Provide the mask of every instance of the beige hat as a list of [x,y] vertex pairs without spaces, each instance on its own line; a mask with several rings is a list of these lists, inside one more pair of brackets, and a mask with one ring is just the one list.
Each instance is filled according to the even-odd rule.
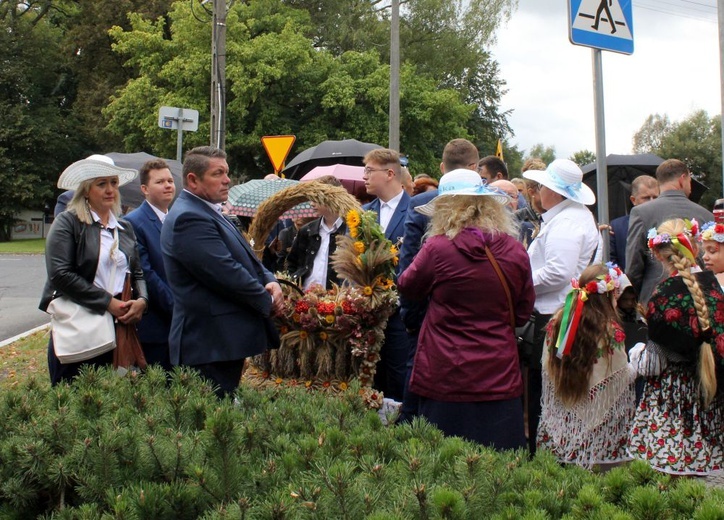
[[115,165],[114,161],[109,157],[104,155],[94,154],[85,159],[77,161],[68,166],[62,173],[57,184],[58,188],[69,190],[74,190],[78,188],[83,181],[103,177],[110,177],[117,176],[119,179],[119,187],[131,182],[138,175],[138,171],[134,169],[124,168]]

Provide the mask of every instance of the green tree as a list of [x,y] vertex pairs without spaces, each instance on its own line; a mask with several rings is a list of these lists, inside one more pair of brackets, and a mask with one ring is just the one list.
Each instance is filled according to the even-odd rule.
[[[384,144],[387,140],[389,66],[380,62],[379,53],[348,51],[339,56],[315,47],[307,35],[310,23],[308,14],[277,0],[257,1],[233,4],[227,15],[227,152],[237,173],[258,177],[271,169],[260,145],[260,136],[294,133],[299,151],[326,139],[354,138]],[[210,47],[208,27],[193,16],[188,2],[176,2],[168,19],[149,20],[139,15],[131,15],[132,30],[112,29],[115,50],[126,59],[126,65],[138,69],[138,75],[114,96],[104,112],[110,121],[109,129],[123,138],[126,148],[137,147],[143,143],[168,155],[175,148],[175,136],[156,127],[157,106],[168,105],[190,107],[208,114],[209,55]],[[445,143],[453,137],[468,136],[466,125],[475,107],[465,103],[457,91],[438,87],[436,82],[418,74],[413,66],[405,63],[401,72],[401,110],[406,116],[402,124],[401,147],[420,168],[431,169],[437,165]],[[198,132],[187,136],[186,147],[206,142],[209,122],[202,119]]]
[[556,154],[554,146],[546,146],[542,143],[538,143],[532,147],[526,154],[525,157],[526,159],[535,158],[540,158],[545,164],[549,164],[556,159]]
[[665,159],[672,158],[680,159],[687,164],[695,178],[703,183],[709,188],[699,201],[702,206],[711,209],[715,200],[722,196],[722,171],[721,120],[719,116],[709,117],[706,111],[700,110],[694,112],[681,121],[670,122],[668,116],[653,115],[648,117],[644,124],[634,137],[634,143],[642,143],[635,151],[646,153],[653,153]]
[[654,153],[661,148],[664,137],[672,131],[672,124],[667,115],[652,114],[648,116],[645,122],[635,134],[633,138],[633,151],[636,153]]
[[581,167],[588,164],[592,163],[596,161],[596,154],[589,150],[585,149],[576,152],[568,159],[574,162]]
[[81,150],[77,139],[78,126],[68,103],[73,88],[68,81],[66,62],[60,50],[61,31],[50,22],[49,18],[32,11],[16,11],[12,15],[7,12],[0,19],[0,55],[6,57],[3,61],[3,72],[0,76],[0,120],[4,122],[0,129],[0,241],[9,240],[16,213],[24,209],[42,209],[52,197],[54,184],[60,172]]

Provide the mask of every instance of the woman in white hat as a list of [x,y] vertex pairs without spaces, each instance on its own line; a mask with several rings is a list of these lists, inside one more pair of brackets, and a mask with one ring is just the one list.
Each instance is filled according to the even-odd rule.
[[536,297],[534,317],[535,335],[531,353],[527,353],[525,361],[528,367],[528,417],[529,447],[532,454],[536,452],[536,433],[541,410],[540,406],[542,383],[541,365],[545,326],[552,316],[563,304],[568,293],[571,279],[580,277],[585,268],[601,256],[599,232],[592,213],[586,206],[595,203],[595,195],[582,181],[582,170],[573,162],[566,159],[553,160],[544,171],[528,170],[523,173],[523,177],[539,184],[540,203],[544,211],[540,231],[528,248]]
[[514,238],[517,234],[511,212],[505,208],[509,196],[484,185],[480,176],[472,170],[458,169],[445,174],[439,182],[439,196],[416,210],[432,216],[428,238],[412,263],[397,280],[401,296],[413,300],[429,300],[429,306],[421,328],[409,388],[420,397],[420,414],[436,425],[447,435],[459,436],[498,449],[513,449],[525,446],[522,401],[523,386],[519,363],[514,327],[523,325],[528,319],[533,307],[534,294],[528,257],[522,245]]
[[[46,263],[48,278],[44,289],[39,308],[45,312],[53,298],[63,296],[98,313],[108,312],[121,323],[132,324],[140,320],[147,306],[147,293],[132,225],[117,218],[120,212],[120,187],[136,177],[137,171],[116,166],[108,156],[93,155],[67,167],[59,178],[58,188],[76,191],[66,210],[56,217],[46,241]],[[52,385],[75,377],[81,365],[106,365],[112,363],[113,351],[79,363],[61,364],[54,352],[51,336],[48,352],[49,371]],[[130,272],[134,298],[124,303],[119,297],[123,288],[125,277]]]

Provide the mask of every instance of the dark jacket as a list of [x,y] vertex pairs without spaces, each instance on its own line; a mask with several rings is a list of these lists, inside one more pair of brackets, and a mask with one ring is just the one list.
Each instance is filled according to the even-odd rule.
[[271,321],[272,299],[264,286],[277,280],[260,262],[245,239],[234,226],[202,200],[185,190],[178,197],[165,220],[161,234],[161,246],[167,278],[174,296],[174,309],[169,341],[171,363],[175,365],[197,365],[228,361],[237,361],[263,352],[269,347],[279,347],[278,332]]
[[[311,274],[316,256],[321,244],[320,228],[322,220],[322,216],[300,228],[294,241],[287,259],[288,270],[292,277],[301,281]],[[346,234],[346,224],[343,222],[339,228],[330,235],[328,258],[330,259],[328,264],[326,289],[330,289],[332,282],[339,285],[341,281],[334,270],[331,266],[331,258],[336,249],[336,237]]]
[[625,215],[615,219],[610,222],[610,241],[609,256],[611,261],[619,266],[621,270],[625,271],[626,267],[626,244],[630,215]]
[[643,304],[647,303],[656,285],[666,277],[667,273],[662,264],[651,256],[647,244],[647,233],[650,228],[657,227],[666,220],[677,218],[687,219],[696,218],[700,225],[713,219],[713,214],[701,206],[688,199],[684,192],[676,190],[662,191],[658,199],[633,207],[631,211],[626,243],[626,273],[634,288],[639,296],[639,301]]
[[418,299],[431,298],[420,333],[409,387],[416,393],[436,400],[468,402],[512,399],[522,395],[523,389],[514,330],[511,326],[509,304],[503,287],[484,250],[486,242],[499,264],[508,283],[512,298],[516,325],[521,326],[526,323],[533,309],[535,296],[529,259],[524,247],[514,238],[504,234],[492,235],[484,232],[480,237],[474,230],[464,229],[452,240],[444,236],[429,237],[411,264],[398,278],[398,289],[405,298]]
[[[56,217],[46,240],[46,267],[48,275],[39,306],[41,310],[46,311],[49,303],[57,296],[66,296],[77,303],[101,313],[106,311],[113,295],[93,284],[97,268],[100,251],[100,242],[101,226],[97,222],[89,225],[80,222],[75,213],[64,211]],[[148,299],[148,294],[138,253],[133,228],[129,222],[118,219],[123,229],[119,228],[119,248],[127,257],[131,274],[131,280],[135,298],[142,297]]]
[[[404,190],[402,196],[396,209],[391,218],[385,231],[385,235],[394,245],[399,247],[404,237],[404,226],[411,198]],[[377,212],[377,221],[379,224],[379,217],[381,202],[379,197],[367,204],[362,206],[365,211],[370,210]],[[399,263],[395,273],[396,277],[400,272]]]
[[133,226],[137,238],[138,248],[145,280],[148,287],[150,298],[147,312],[139,323],[138,328],[139,339],[144,343],[167,343],[173,310],[173,295],[168,285],[161,251],[160,240],[162,224],[158,217],[148,202],[144,201],[140,207],[129,213],[125,217]]

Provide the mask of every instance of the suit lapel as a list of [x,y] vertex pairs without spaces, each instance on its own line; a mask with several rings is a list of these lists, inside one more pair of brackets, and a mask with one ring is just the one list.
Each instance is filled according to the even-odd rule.
[[144,201],[141,206],[142,210],[146,216],[152,223],[156,230],[160,233],[162,228],[162,224],[160,220],[151,206],[147,201]]

